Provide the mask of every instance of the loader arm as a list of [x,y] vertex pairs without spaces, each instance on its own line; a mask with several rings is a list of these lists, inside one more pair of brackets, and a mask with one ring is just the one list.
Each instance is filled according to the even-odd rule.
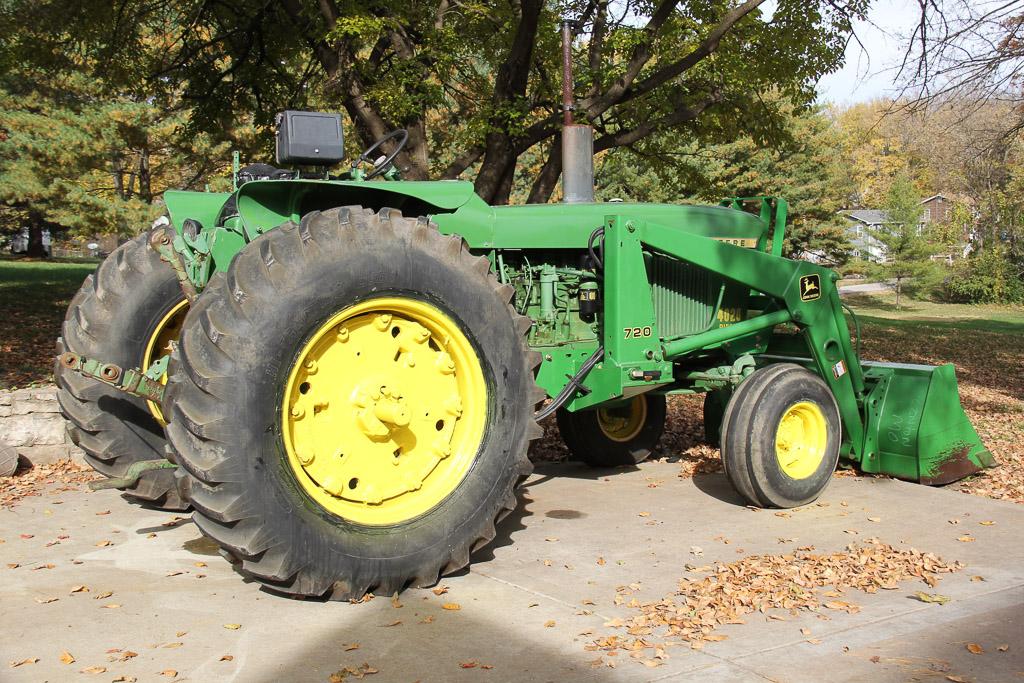
[[[770,330],[778,324],[792,321],[798,328],[809,356],[786,359],[809,367],[822,377],[835,397],[844,426],[844,455],[859,462],[863,469],[932,484],[946,483],[993,464],[992,455],[986,450],[960,406],[953,367],[874,363],[864,366],[854,352],[832,271],[810,263],[786,259],[770,253],[738,246],[632,216],[612,215],[605,220],[605,242],[608,255],[605,272],[605,374],[614,366],[634,373],[646,363],[651,367],[678,360],[687,354]],[[763,295],[750,300],[760,313],[738,323],[679,338],[661,338],[660,354],[642,348],[619,332],[634,325],[646,325],[652,314],[634,288],[642,271],[642,248],[663,253],[713,272]]]

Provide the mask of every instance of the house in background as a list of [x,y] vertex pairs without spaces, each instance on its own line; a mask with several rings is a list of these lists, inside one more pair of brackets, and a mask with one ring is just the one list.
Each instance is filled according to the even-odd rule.
[[[871,234],[889,221],[887,211],[879,209],[853,209],[839,212],[849,220],[848,235],[852,246],[851,255],[856,258],[877,262],[885,261],[885,247]],[[944,223],[949,219],[954,203],[942,194],[936,194],[921,201],[923,210],[918,230],[919,235],[929,223]],[[934,254],[931,259],[952,262],[954,254]]]

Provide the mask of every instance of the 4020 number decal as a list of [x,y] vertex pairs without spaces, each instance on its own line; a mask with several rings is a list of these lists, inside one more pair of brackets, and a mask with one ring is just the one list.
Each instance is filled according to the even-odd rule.
[[624,328],[624,338],[629,339],[629,338],[652,337],[652,329],[649,325],[644,327],[628,327]]

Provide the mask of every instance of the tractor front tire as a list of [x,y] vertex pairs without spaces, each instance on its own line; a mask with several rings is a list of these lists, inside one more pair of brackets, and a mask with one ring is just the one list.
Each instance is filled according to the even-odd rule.
[[827,384],[817,375],[795,364],[774,364],[756,371],[740,384],[727,405],[722,423],[721,452],[725,472],[736,490],[752,504],[760,507],[791,508],[806,504],[816,499],[828,484],[837,465],[841,438],[841,424],[837,404]]
[[[144,367],[164,350],[156,347],[176,335],[177,326],[184,318],[186,302],[174,272],[148,244],[149,233],[145,233],[115,249],[85,281],[69,305],[57,345],[58,354],[68,351],[90,358],[130,368]],[[166,439],[158,407],[141,398],[120,391],[98,380],[86,377],[64,367],[58,361],[54,370],[62,412],[69,421],[68,430],[73,442],[85,451],[85,459],[95,470],[109,477],[123,477],[130,465],[139,461],[165,458]],[[173,469],[147,471],[124,493],[134,499],[170,510],[184,510],[188,504],[176,488]]]
[[299,225],[285,224],[257,238],[235,257],[227,273],[213,278],[189,314],[175,355],[164,406],[171,416],[168,434],[179,464],[188,475],[195,522],[242,574],[281,594],[352,600],[371,592],[381,595],[435,583],[440,575],[467,566],[471,552],[494,538],[496,521],[516,507],[515,487],[532,469],[526,455],[529,441],[541,434],[532,414],[543,395],[533,380],[540,358],[525,343],[529,322],[510,305],[513,290],[496,282],[486,258],[472,255],[461,237],[441,235],[426,219],[405,218],[398,211],[347,207],[308,214]]
[[557,410],[557,421],[562,438],[573,457],[591,467],[600,468],[636,465],[648,458],[663,434],[666,416],[666,396],[644,393],[616,406],[573,412],[562,409]]

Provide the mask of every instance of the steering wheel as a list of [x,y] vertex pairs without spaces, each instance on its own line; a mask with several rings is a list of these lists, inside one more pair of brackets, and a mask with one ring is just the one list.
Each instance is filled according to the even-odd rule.
[[[353,163],[351,167],[353,171],[362,163],[372,163],[372,168],[365,174],[364,179],[371,179],[385,173],[392,165],[395,159],[405,146],[408,140],[408,131],[404,129],[396,129],[376,141],[361,154]],[[371,156],[383,143],[396,138],[400,138],[391,153],[375,162],[371,162]]]

